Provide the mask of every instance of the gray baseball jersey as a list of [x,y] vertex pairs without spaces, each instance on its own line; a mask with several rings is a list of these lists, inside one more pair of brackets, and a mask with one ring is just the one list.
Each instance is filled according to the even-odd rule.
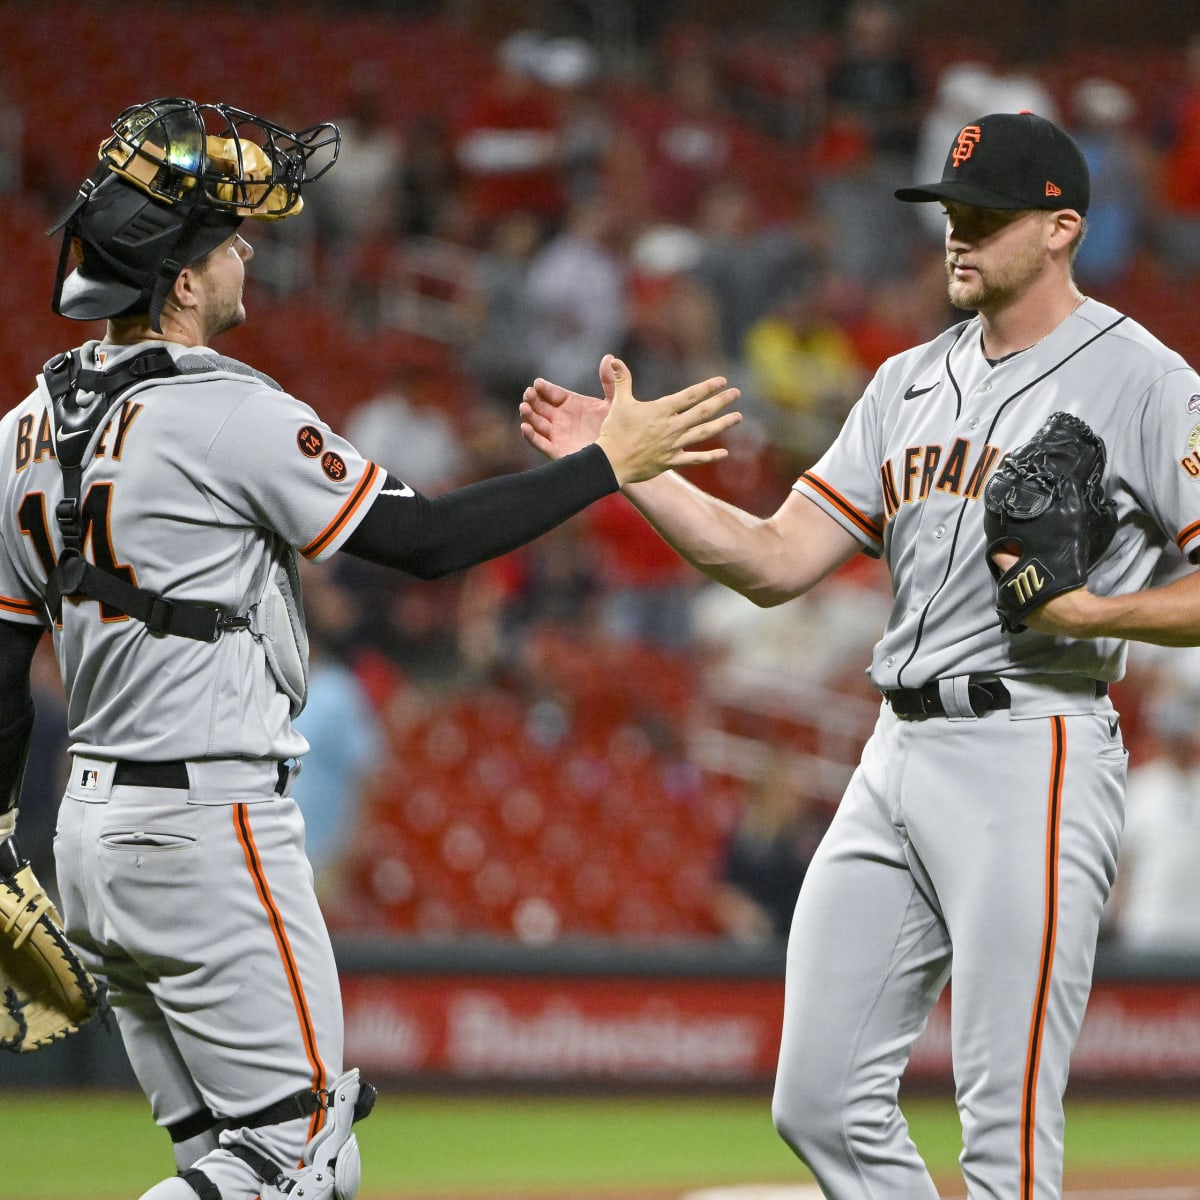
[[[280,764],[308,747],[291,725],[292,702],[271,667],[271,618],[256,615],[272,598],[271,582],[293,553],[325,559],[350,535],[384,483],[384,473],[272,381],[211,351],[167,345],[182,373],[139,383],[122,395],[86,463],[80,492],[86,557],[143,589],[256,617],[249,628],[227,630],[212,642],[152,634],[146,625],[89,599],[66,600],[53,638],[67,693],[72,765],[58,820],[56,857],[66,930],[93,971],[106,982],[130,1061],[159,1123],[171,1129],[180,1169],[197,1164],[229,1200],[252,1200],[263,1186],[261,1176],[227,1147],[212,1151],[213,1131],[197,1132],[197,1119],[246,1117],[297,1093],[325,1088],[342,1070],[342,1013],[335,963],[305,855],[303,822]],[[47,575],[63,547],[54,512],[64,490],[43,387],[0,421],[0,452],[6,465],[0,514],[0,615],[13,622],[42,622]],[[320,1117],[314,1113],[227,1134],[278,1163],[297,1162]],[[84,368],[109,369],[146,345],[121,348],[90,342],[84,348]]]
[[[775,1100],[776,1124],[835,1200],[888,1195],[934,1200],[937,1195],[896,1103],[896,1087],[911,1047],[953,968],[952,1042],[964,1140],[962,1167],[971,1195],[1043,1200],[1062,1194],[1062,1090],[1088,996],[1100,914],[1114,879],[1124,803],[1125,751],[1105,685],[1123,672],[1123,644],[1002,632],[985,552],[982,487],[1002,457],[1025,442],[1052,412],[1063,410],[1085,419],[1107,446],[1106,490],[1118,503],[1119,529],[1088,583],[1099,594],[1145,587],[1171,544],[1188,557],[1200,548],[1200,376],[1138,324],[1089,299],[1037,345],[993,364],[984,357],[977,318],[883,364],[830,449],[794,486],[890,566],[895,596],[890,619],[872,657],[871,678],[881,690],[931,687],[949,716],[903,721],[886,705],[805,882],[790,937],[783,1041]],[[1004,705],[977,715],[966,701],[967,685],[981,678],[1005,685]]]
[[[353,529],[384,482],[384,473],[326,426],[311,409],[259,375],[227,369],[229,361],[211,351],[168,346],[175,358],[194,368],[209,360],[213,368],[145,383],[125,392],[84,474],[82,494],[89,558],[127,572],[133,583],[173,598],[216,603],[230,612],[245,613],[260,600],[273,572],[292,547],[316,561],[332,554]],[[248,631],[224,635],[212,643],[152,635],[140,621],[104,612],[96,601],[68,602],[54,636],[69,700],[68,724],[74,752],[141,761],[239,757],[284,759],[304,752],[307,743],[290,727],[288,699],[274,683],[262,640]],[[54,514],[63,490],[42,387],[0,421],[0,454],[9,466],[0,516],[0,614],[17,621],[40,621],[48,564],[62,546]],[[111,367],[134,349],[88,344],[94,367]]]
[[1189,554],[1200,545],[1200,380],[1184,359],[1116,310],[1089,299],[1038,345],[991,368],[981,352],[979,321],[968,321],[883,365],[827,453],[795,485],[890,565],[896,595],[891,619],[874,655],[870,677],[880,689],[918,686],[934,679],[971,673],[996,675],[1067,674],[1112,681],[1120,677],[1125,659],[1122,643],[1106,639],[1059,646],[1037,634],[1005,635],[996,620],[993,591],[984,556],[981,489],[1002,456],[1021,445],[1052,412],[1065,411],[1082,417],[1105,442],[1108,458],[1106,489],[1117,501],[1120,524],[1114,543],[1090,576],[1089,586],[1101,595],[1144,588],[1169,542]]

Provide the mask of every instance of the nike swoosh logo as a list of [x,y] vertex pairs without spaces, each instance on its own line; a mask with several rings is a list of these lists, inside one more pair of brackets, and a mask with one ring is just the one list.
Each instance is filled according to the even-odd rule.
[[88,432],[86,428],[67,433],[60,427],[56,437],[59,442],[76,437]]
[[904,394],[902,398],[906,401],[916,398],[929,392],[935,389],[939,385],[936,383],[927,387],[919,388],[911,384]]
[[397,496],[404,498],[415,496],[415,492],[410,486],[406,485],[398,489],[387,489],[381,490],[381,495]]

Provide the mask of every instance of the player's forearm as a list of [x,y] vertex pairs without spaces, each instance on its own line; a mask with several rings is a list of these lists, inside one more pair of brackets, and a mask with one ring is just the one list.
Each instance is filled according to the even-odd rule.
[[1050,602],[1036,614],[1030,625],[1043,632],[1078,638],[1110,637],[1166,646],[1200,646],[1200,570],[1184,576],[1164,586],[1120,595],[1098,596],[1083,589],[1068,593]]
[[814,538],[782,528],[783,509],[772,518],[760,518],[707,493],[674,472],[658,478],[621,489],[657,531],[687,561],[716,582],[735,590],[763,608],[778,605],[805,592],[852,552],[853,547],[828,554],[816,547]]
[[342,548],[353,556],[430,580],[470,567],[512,550],[549,531],[600,498],[617,490],[617,480],[601,448],[587,447],[573,455],[523,471],[479,481],[430,499],[389,476],[387,484]]

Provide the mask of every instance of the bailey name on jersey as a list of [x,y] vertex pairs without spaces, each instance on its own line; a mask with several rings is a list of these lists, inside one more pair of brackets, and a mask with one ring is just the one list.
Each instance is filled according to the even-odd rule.
[[[22,415],[17,423],[14,470],[19,473],[32,464],[55,458],[50,414],[43,410],[35,439],[33,432],[35,415],[31,413]],[[119,460],[128,431],[145,406],[135,401],[129,400],[121,402],[118,410],[105,425],[94,456],[100,458],[107,456],[107,440],[115,422],[116,434],[111,457]]]

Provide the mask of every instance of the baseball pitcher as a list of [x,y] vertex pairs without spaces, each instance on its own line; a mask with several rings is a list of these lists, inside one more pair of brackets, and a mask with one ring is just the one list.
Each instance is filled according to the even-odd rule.
[[[943,987],[952,983],[952,1052],[963,1134],[962,1171],[972,1200],[1053,1200],[1062,1194],[1064,1087],[1089,992],[1100,914],[1116,874],[1127,760],[1108,685],[1122,676],[1126,638],[1175,644],[1200,642],[1200,573],[1145,591],[1165,554],[1193,564],[1200,554],[1200,377],[1136,322],[1077,290],[1071,264],[1084,232],[1091,188],[1084,157],[1063,129],[1031,113],[992,113],[966,124],[949,147],[941,180],[897,192],[901,201],[942,203],[948,298],[971,317],[882,365],[826,453],[800,477],[776,514],[761,519],[715,499],[673,473],[623,490],[665,538],[700,570],[766,607],[802,594],[857,551],[886,558],[895,600],[868,669],[883,698],[877,725],[802,887],[788,942],[785,1011],[773,1113],[777,1128],[833,1200],[935,1200],[937,1194],[897,1102],[908,1055]],[[520,406],[526,439],[553,458],[582,446],[609,409],[608,397],[584,397],[539,379]]]

